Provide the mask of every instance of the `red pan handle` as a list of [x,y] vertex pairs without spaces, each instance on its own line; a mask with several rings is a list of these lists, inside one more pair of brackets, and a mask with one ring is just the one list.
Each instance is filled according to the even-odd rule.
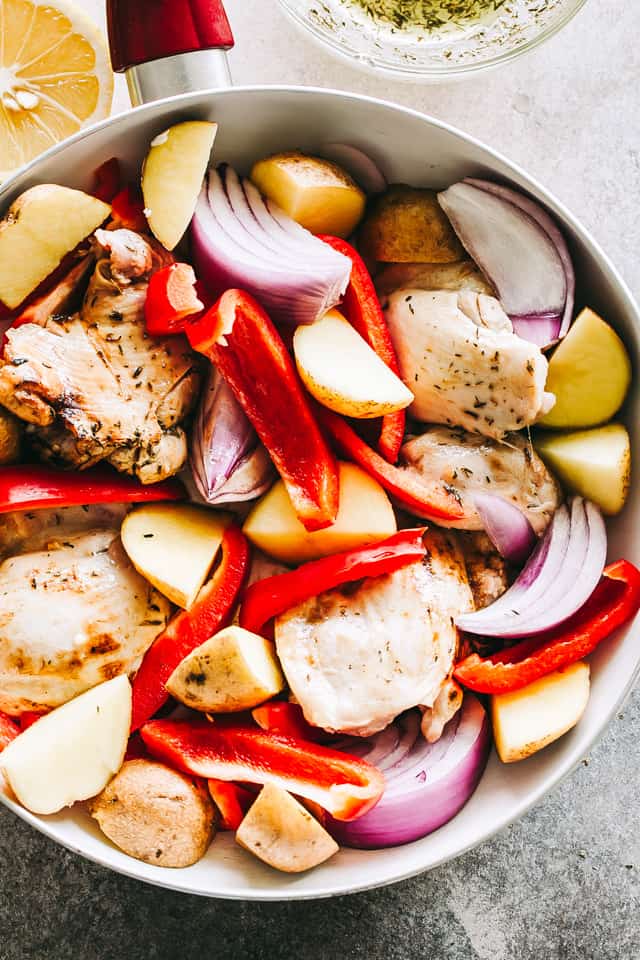
[[232,48],[234,41],[230,26],[221,0],[107,0],[107,15],[112,63],[115,71],[121,72],[148,62],[195,51]]

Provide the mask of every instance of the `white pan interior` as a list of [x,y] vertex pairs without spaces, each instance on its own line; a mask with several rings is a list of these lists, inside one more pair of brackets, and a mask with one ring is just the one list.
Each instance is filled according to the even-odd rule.
[[[0,211],[26,187],[48,181],[82,188],[90,185],[92,170],[113,155],[124,161],[132,174],[138,170],[150,140],[169,125],[183,119],[212,119],[220,125],[215,151],[217,160],[226,160],[245,172],[253,160],[276,150],[299,148],[312,151],[325,141],[354,143],[377,159],[390,180],[441,188],[467,175],[502,178],[529,191],[552,210],[564,228],[574,256],[578,278],[578,306],[588,302],[619,330],[638,369],[639,313],[625,285],[601,250],[569,213],[526,174],[473,139],[413,111],[359,96],[314,89],[259,87],[191,95],[144,107],[109,121],[48,152],[0,190]],[[593,685],[589,706],[577,729],[529,760],[509,766],[501,765],[493,755],[475,796],[455,819],[431,836],[409,845],[379,852],[343,850],[334,858],[311,873],[292,877],[271,870],[238,848],[229,834],[220,834],[203,860],[188,869],[172,870],[150,866],[125,856],[109,843],[80,809],[43,819],[30,815],[0,791],[1,799],[22,818],[66,847],[122,873],[166,887],[207,896],[269,900],[323,897],[390,883],[425,870],[454,857],[486,839],[526,811],[580,761],[621,704],[640,670],[640,648],[635,624],[610,641],[593,657]],[[639,565],[640,551],[632,534],[640,518],[640,496],[633,490],[623,516],[609,524],[610,560],[624,556]],[[625,419],[632,436],[635,469],[640,448],[637,388],[627,403]]]

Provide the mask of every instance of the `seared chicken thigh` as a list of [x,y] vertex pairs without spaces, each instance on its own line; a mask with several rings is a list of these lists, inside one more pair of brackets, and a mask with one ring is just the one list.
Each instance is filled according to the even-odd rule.
[[439,521],[442,525],[464,530],[483,530],[483,524],[474,504],[474,496],[479,493],[496,494],[513,503],[524,512],[536,533],[541,535],[562,501],[559,487],[527,437],[519,434],[510,434],[500,442],[461,430],[438,426],[429,426],[424,432],[405,443],[401,452],[402,468],[432,486],[442,483],[452,492],[464,509],[463,520]]
[[472,260],[462,260],[450,263],[400,263],[386,265],[375,277],[376,289],[385,307],[384,298],[398,289],[417,289],[431,291],[450,291],[469,290],[492,296],[495,292]]
[[534,422],[552,407],[555,397],[545,391],[548,363],[539,348],[514,334],[511,322],[496,299],[470,290],[429,292],[417,289],[401,289],[391,294],[387,302],[385,313],[398,358],[402,377],[415,396],[410,412],[416,420],[463,427],[467,430],[497,439]]
[[[170,603],[136,572],[123,549],[116,529],[95,530],[70,536],[63,524],[50,532],[48,544],[39,549],[5,559],[0,566],[0,709],[10,714],[56,707],[100,682],[136,670],[144,653],[167,622],[170,612]],[[34,535],[42,540],[47,531],[42,529]]]
[[156,482],[176,473],[187,459],[186,437],[181,424],[196,400],[199,378],[197,360],[182,336],[163,339],[148,338],[144,325],[144,311],[149,275],[161,260],[145,238],[126,230],[96,232],[103,251],[91,279],[79,317],[48,319],[43,326],[30,323],[8,331],[4,362],[0,367],[0,403],[29,424],[33,445],[42,458],[58,465],[83,468],[106,458],[120,471],[135,474],[144,483]]
[[418,705],[433,708],[452,671],[459,637],[453,620],[460,612],[474,609],[464,565],[453,538],[440,531],[428,531],[425,537],[428,553],[425,560],[386,575],[337,588],[302,603],[277,618],[275,631],[277,651],[290,688],[309,722],[327,730],[365,736],[383,729],[402,711]]

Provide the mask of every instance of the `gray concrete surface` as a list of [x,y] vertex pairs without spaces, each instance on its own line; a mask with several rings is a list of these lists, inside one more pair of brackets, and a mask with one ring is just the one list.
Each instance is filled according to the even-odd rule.
[[[211,902],[157,890],[114,875],[70,855],[0,809],[0,960],[112,960],[201,959],[352,958],[356,960],[530,960],[637,960],[640,956],[640,807],[637,772],[640,767],[640,695],[637,690],[586,762],[531,814],[483,847],[426,876],[385,889],[332,901],[270,905]],[[519,161],[556,192],[595,233],[638,295],[640,290],[638,201],[640,197],[639,5],[636,0],[590,0],[572,24],[544,47],[504,69],[460,84],[423,88],[371,78],[333,60],[300,36],[281,16],[274,0],[227,0],[238,43],[231,62],[236,82],[294,82],[348,88],[407,103],[461,126]],[[97,13],[101,3],[84,1],[83,6]]]

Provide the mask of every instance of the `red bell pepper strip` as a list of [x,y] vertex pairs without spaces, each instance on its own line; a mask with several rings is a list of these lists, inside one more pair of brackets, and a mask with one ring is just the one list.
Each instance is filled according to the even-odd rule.
[[230,622],[235,608],[237,598],[248,574],[250,555],[248,543],[240,529],[231,524],[225,531],[221,546],[221,560],[208,582],[203,586],[191,608],[179,612],[157,638],[147,652],[133,682],[132,732],[138,729],[162,707],[168,697],[165,685],[173,671],[186,656]]
[[444,484],[440,486],[428,487],[410,474],[389,463],[363,441],[342,417],[318,405],[316,409],[317,418],[343,453],[360,466],[375,479],[406,509],[420,517],[437,520],[461,520],[464,516],[464,511],[453,493],[449,492]]
[[191,346],[211,360],[228,383],[270,455],[284,482],[297,515],[307,530],[313,531],[329,527],[336,520],[339,498],[339,481],[337,464],[313,416],[310,405],[292,360],[268,315],[252,297],[240,290],[229,290],[199,319],[185,327]]
[[111,204],[112,210],[113,226],[125,228],[140,233],[144,233],[150,231],[144,211],[144,204],[141,192],[138,188],[129,184],[114,197]]
[[50,317],[63,312],[78,293],[80,285],[91,269],[94,263],[94,256],[90,254],[85,256],[70,269],[49,291],[34,299],[30,300],[27,306],[16,316],[11,325],[12,329],[28,323],[43,325]]
[[20,510],[31,510],[97,503],[118,503],[143,502],[184,499],[186,493],[181,483],[174,479],[144,486],[134,478],[121,474],[110,468],[94,467],[82,472],[64,472],[37,463],[0,467],[0,514]]
[[163,336],[180,333],[184,330],[184,319],[198,313],[204,309],[204,305],[198,297],[195,289],[196,279],[192,266],[184,263],[174,263],[156,272],[150,279],[145,304],[145,319],[147,332],[153,336]]
[[540,678],[586,657],[615,630],[634,616],[640,608],[640,570],[626,560],[620,560],[605,568],[602,578],[591,596],[577,613],[567,621],[542,636],[529,638],[484,660],[474,653],[456,665],[454,677],[466,687],[479,693],[496,694],[514,691],[529,685]]
[[[364,262],[355,248],[343,239],[327,235],[320,235],[320,239],[351,260],[352,266],[350,281],[343,300],[342,309],[349,322],[383,361],[396,375],[400,376],[398,361],[394,346],[374,284]],[[405,431],[406,415],[403,410],[383,416],[381,430],[378,442],[378,450],[387,461],[393,464],[397,462]]]
[[95,170],[91,195],[107,203],[111,203],[118,193],[120,188],[121,176],[120,164],[117,158],[113,157],[102,164]]
[[21,732],[19,727],[10,717],[1,711],[0,712],[0,752],[6,748]]
[[367,762],[311,742],[282,736],[245,726],[220,727],[215,724],[157,720],[146,724],[140,732],[151,753],[158,759],[186,773],[211,779],[230,780],[260,784],[273,783],[294,794],[318,803],[336,819],[346,821],[355,819],[369,811],[382,796],[385,784],[383,774]]
[[135,760],[143,759],[147,760],[151,759],[150,754],[140,736],[139,732],[135,732],[130,736],[127,747],[124,759],[124,762]]
[[252,710],[252,717],[261,729],[280,735],[316,742],[321,742],[329,736],[322,730],[312,726],[306,721],[302,709],[298,704],[285,701],[273,701],[262,705]]
[[256,797],[251,791],[235,783],[210,778],[208,785],[210,795],[220,815],[219,829],[226,831],[237,831],[245,815]]
[[21,732],[27,729],[44,716],[45,716],[48,711],[41,712],[29,711],[21,713],[18,719],[18,722]]
[[373,577],[388,573],[421,560],[426,554],[423,538],[424,528],[401,531],[378,543],[358,549],[337,554],[304,564],[295,570],[261,580],[251,585],[246,591],[240,611],[239,625],[255,633],[260,633],[263,626],[276,616],[304,601],[342,584],[366,577]]

